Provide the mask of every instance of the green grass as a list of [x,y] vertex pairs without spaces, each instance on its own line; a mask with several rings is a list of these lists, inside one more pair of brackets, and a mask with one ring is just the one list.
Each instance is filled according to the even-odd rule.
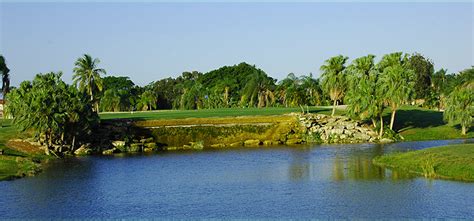
[[43,156],[35,156],[6,147],[6,144],[8,140],[18,136],[18,130],[11,124],[11,120],[6,120],[0,119],[0,149],[3,149],[4,151],[3,155],[0,155],[0,181],[5,180],[12,179],[17,177],[21,177],[34,174],[39,170],[39,166],[37,163],[33,162],[33,158],[40,160]]
[[430,148],[402,153],[395,153],[382,156],[374,159],[374,164],[398,170],[402,170],[432,178],[440,178],[467,181],[474,181],[474,144],[461,144]]
[[[146,120],[169,119],[200,118],[219,117],[248,116],[271,115],[278,115],[285,114],[293,112],[301,112],[301,109],[299,107],[293,108],[275,107],[270,108],[229,108],[213,109],[191,110],[160,110],[156,111],[134,112],[102,113],[100,115],[101,119],[127,119]],[[317,113],[330,114],[331,110],[330,107],[309,107],[309,111],[312,113]],[[305,109],[306,112],[306,106]]]
[[[406,141],[435,140],[465,138],[474,138],[474,132],[471,128],[465,136],[461,136],[461,130],[459,125],[448,125],[443,120],[443,112],[410,106],[404,106],[398,112],[397,110],[394,126],[394,130],[400,133],[404,137]],[[387,112],[385,116],[386,122],[389,122],[390,118],[390,114]]]

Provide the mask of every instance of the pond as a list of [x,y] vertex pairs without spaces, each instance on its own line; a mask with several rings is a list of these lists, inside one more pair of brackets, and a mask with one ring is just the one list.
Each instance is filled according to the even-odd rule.
[[371,163],[373,157],[389,152],[424,148],[454,143],[473,142],[472,140],[447,140],[393,143],[384,145],[368,144],[299,146],[295,147],[248,148],[191,152],[171,152],[146,155],[111,156],[96,156],[59,160],[52,163],[39,176],[10,181],[0,182],[0,218],[147,218],[151,217],[174,218],[359,218],[474,218],[474,183],[439,180],[431,180],[382,169]]

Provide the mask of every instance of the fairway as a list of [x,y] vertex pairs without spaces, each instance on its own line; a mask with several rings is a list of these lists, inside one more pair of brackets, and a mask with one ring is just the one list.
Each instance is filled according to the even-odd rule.
[[[105,120],[110,119],[127,119],[146,120],[169,119],[198,118],[221,117],[250,116],[256,116],[263,115],[261,116],[287,114],[293,112],[301,113],[302,109],[298,107],[287,108],[283,107],[270,107],[268,108],[228,108],[212,109],[190,110],[162,110],[154,111],[132,112],[100,113],[100,118]],[[311,113],[331,114],[330,113],[332,107],[320,106],[316,106],[314,107],[304,107],[306,113],[307,109]]]

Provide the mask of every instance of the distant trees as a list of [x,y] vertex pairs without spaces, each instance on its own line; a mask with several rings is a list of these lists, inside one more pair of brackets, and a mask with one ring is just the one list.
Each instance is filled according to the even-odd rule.
[[321,80],[322,84],[322,88],[325,93],[329,95],[330,99],[333,101],[333,105],[332,116],[334,115],[336,106],[338,103],[338,101],[343,99],[345,92],[347,88],[347,79],[345,73],[345,64],[348,59],[348,57],[341,55],[327,59],[320,69],[322,71]]
[[[49,147],[46,151],[48,155],[50,149],[56,152],[71,151],[75,150],[77,139],[82,140],[87,139],[87,136],[91,134],[91,130],[98,121],[98,115],[92,111],[92,102],[77,90],[74,86],[68,85],[61,80],[62,73],[56,73],[52,72],[45,74],[38,74],[32,82],[28,81],[22,82],[19,88],[13,90],[7,96],[9,103],[7,107],[7,111],[13,118],[13,122],[23,130],[33,130],[38,138],[44,142]],[[63,150],[65,143],[70,148],[67,150]],[[60,145],[55,147],[56,144]]]
[[83,57],[77,59],[74,70],[73,81],[76,86],[79,85],[79,89],[84,92],[91,97],[90,98],[91,102],[94,103],[94,109],[97,113],[99,111],[98,98],[93,96],[102,91],[103,85],[101,75],[107,72],[103,69],[97,67],[100,61],[97,57],[93,59],[89,54],[84,54]]

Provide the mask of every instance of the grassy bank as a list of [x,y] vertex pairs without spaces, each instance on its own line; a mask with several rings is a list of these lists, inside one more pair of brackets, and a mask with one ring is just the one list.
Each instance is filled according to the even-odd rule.
[[13,149],[7,147],[6,144],[8,140],[18,136],[18,130],[12,126],[10,120],[0,120],[0,125],[3,125],[0,128],[0,149],[4,150],[3,155],[0,155],[0,180],[6,180],[26,176],[32,175],[37,173],[40,169],[39,161],[44,157],[34,154],[28,153]]
[[474,181],[474,144],[458,144],[456,145],[451,145],[431,148],[403,153],[396,153],[382,156],[374,159],[374,164],[398,170],[402,170],[432,178],[440,178],[467,181]]
[[[168,125],[176,125],[189,124],[193,121],[205,124],[212,124],[212,120],[196,120],[200,118],[215,118],[245,116],[261,116],[280,115],[295,112],[301,112],[301,108],[292,108],[277,107],[273,108],[231,108],[195,110],[165,110],[141,112],[100,113],[101,119],[133,119],[139,121],[146,121],[139,124],[146,125],[155,125],[159,126]],[[406,141],[429,140],[447,139],[474,138],[474,130],[469,130],[466,136],[462,136],[460,130],[459,125],[455,126],[447,125],[443,120],[443,113],[439,111],[410,106],[404,106],[397,111],[396,117],[394,125],[394,130],[398,132],[404,137]],[[309,107],[309,112],[313,113],[328,114],[332,113],[330,107]],[[390,111],[388,108],[384,114],[385,125],[388,125],[390,118]],[[336,115],[345,115],[345,110],[337,110]],[[187,119],[188,123],[183,123],[182,119]],[[147,121],[155,121],[152,123],[144,123]],[[186,118],[194,118],[194,120],[189,120]]]

